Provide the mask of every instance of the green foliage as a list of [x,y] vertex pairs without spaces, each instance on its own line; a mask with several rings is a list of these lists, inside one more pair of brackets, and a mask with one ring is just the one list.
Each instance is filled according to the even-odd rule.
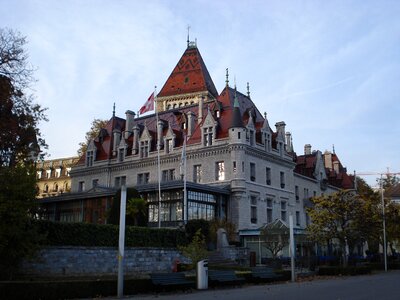
[[5,167],[0,167],[0,263],[0,277],[11,277],[18,267],[20,262],[24,258],[33,256],[38,248],[42,237],[38,232],[36,227],[32,222],[31,215],[35,215],[36,203],[35,197],[36,193],[36,181],[34,169],[19,165],[13,168]]
[[210,222],[202,219],[197,219],[195,220],[189,220],[185,226],[185,230],[187,234],[188,240],[192,240],[198,231],[200,229],[203,236],[207,242],[211,239],[209,237],[210,227]]
[[98,137],[100,130],[106,126],[108,121],[106,120],[96,119],[96,118],[92,121],[90,130],[85,134],[85,142],[78,143],[80,147],[77,152],[78,156],[82,156],[86,151],[90,141]]
[[[147,208],[145,200],[141,200],[139,192],[133,188],[127,188],[127,196],[126,219],[126,225],[145,226],[147,225]],[[116,194],[113,200],[112,205],[110,209],[107,214],[107,223],[110,224],[119,225],[120,209],[121,189]]]
[[343,190],[333,194],[311,198],[314,206],[306,210],[311,218],[312,223],[307,228],[309,236],[312,240],[323,243],[329,240],[335,240],[339,242],[343,256],[343,262],[345,266],[347,262],[346,251],[346,244],[351,250],[356,243],[371,239],[376,239],[379,235],[379,213],[377,207],[377,195],[373,193],[371,194],[367,191],[360,195],[358,195],[352,191]]
[[[41,232],[48,235],[43,244],[54,246],[63,246],[114,247],[118,247],[119,231],[119,226],[113,225],[103,225],[83,223],[69,223],[45,221],[35,221],[39,227]],[[140,227],[128,226],[126,228],[125,243],[126,247],[160,247],[173,248],[187,243],[184,231],[172,229],[156,229]]]
[[198,229],[194,235],[192,241],[186,246],[181,246],[177,248],[182,252],[184,256],[190,259],[192,263],[192,267],[195,267],[197,263],[201,260],[205,259],[208,257],[208,253],[206,248],[206,244],[204,236],[201,232],[201,229]]
[[385,190],[394,186],[400,183],[400,178],[395,175],[386,174],[386,176],[385,177],[381,177],[376,179],[377,182],[380,187],[382,186]]

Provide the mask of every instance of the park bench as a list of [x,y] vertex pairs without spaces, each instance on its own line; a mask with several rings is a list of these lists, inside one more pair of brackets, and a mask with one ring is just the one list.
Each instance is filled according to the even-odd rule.
[[186,278],[184,273],[180,272],[175,272],[177,273],[151,273],[150,276],[152,283],[157,289],[178,288],[192,288],[196,287],[194,282],[187,279]]
[[250,274],[252,281],[261,282],[273,281],[279,279],[283,277],[283,275],[275,273],[273,269],[268,267],[254,267],[256,268],[251,268],[251,272]]
[[208,276],[210,284],[210,285],[227,284],[237,284],[241,285],[245,282],[245,278],[239,277],[235,274],[234,270],[209,270],[208,272]]

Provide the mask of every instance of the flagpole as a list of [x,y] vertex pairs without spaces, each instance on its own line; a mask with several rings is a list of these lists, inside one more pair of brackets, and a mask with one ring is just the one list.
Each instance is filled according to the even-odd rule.
[[158,193],[159,197],[158,202],[158,228],[161,228],[161,175],[160,156],[160,146],[158,134],[159,119],[157,105],[157,95],[156,91],[157,87],[155,85],[154,96],[154,100],[156,116],[156,128],[157,148],[157,153],[158,183]]
[[183,181],[184,187],[184,191],[183,189],[184,197],[184,224],[186,225],[188,220],[188,216],[187,197],[187,192],[186,181],[187,183],[186,174],[186,135],[184,132],[184,167],[183,174],[184,172],[184,183]]

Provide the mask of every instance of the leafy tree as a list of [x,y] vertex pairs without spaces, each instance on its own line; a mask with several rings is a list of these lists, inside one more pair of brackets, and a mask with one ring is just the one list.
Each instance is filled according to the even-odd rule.
[[400,178],[395,175],[387,174],[385,175],[387,176],[378,178],[376,180],[380,187],[382,186],[385,190],[394,186],[400,183]]
[[33,102],[33,97],[29,92],[30,85],[34,82],[33,75],[33,69],[28,62],[28,56],[24,48],[27,39],[13,30],[0,28],[0,183],[0,277],[11,278],[23,258],[32,256],[38,247],[41,237],[31,221],[36,213],[36,173],[32,159],[37,158],[34,154],[47,147],[38,127],[39,122],[45,120],[44,109]]
[[77,152],[79,157],[80,156],[81,156],[86,152],[89,142],[94,139],[99,135],[101,129],[105,127],[108,121],[99,119],[94,119],[91,124],[91,126],[90,130],[86,133],[85,138],[85,142],[78,143],[80,147]]
[[360,196],[353,191],[343,190],[336,193],[325,196],[315,197],[311,199],[314,205],[313,207],[307,209],[312,222],[308,227],[308,233],[312,240],[322,243],[333,240],[339,243],[340,248],[343,258],[343,265],[347,265],[347,249],[351,250],[356,244],[364,241],[376,235],[376,229],[378,218],[376,214],[376,205],[366,195]]
[[[145,200],[140,198],[140,193],[134,188],[127,188],[127,196],[126,225],[145,226],[147,225],[147,206]],[[116,194],[114,198],[110,209],[107,214],[107,223],[110,224],[119,225],[120,209],[121,189]],[[138,199],[143,200],[138,202]]]
[[134,226],[138,226],[142,223],[146,223],[145,219],[147,214],[147,205],[145,200],[141,198],[127,198],[126,214],[132,218],[133,218],[133,224]]
[[279,219],[274,222],[269,224],[261,230],[260,237],[263,242],[263,246],[270,251],[273,258],[276,258],[281,251],[287,246],[289,245],[289,228],[285,226]]
[[201,231],[201,229],[198,229],[194,235],[192,241],[186,246],[179,246],[178,248],[182,253],[184,256],[190,259],[192,263],[191,265],[194,269],[195,268],[197,263],[201,260],[208,258],[208,254],[206,246],[205,238]]

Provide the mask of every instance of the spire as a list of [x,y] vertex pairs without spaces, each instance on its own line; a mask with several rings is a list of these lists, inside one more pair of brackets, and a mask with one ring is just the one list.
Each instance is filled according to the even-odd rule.
[[190,31],[190,27],[188,24],[187,29],[187,46],[189,49],[189,42],[190,44],[189,35]]
[[249,99],[250,97],[250,91],[249,82],[247,82],[247,95]]
[[228,68],[226,68],[226,87],[229,87],[229,77]]
[[240,105],[237,96],[236,85],[235,83],[234,101],[233,109],[232,120],[230,128],[239,127],[239,128],[243,128],[244,127],[242,117],[240,110]]

